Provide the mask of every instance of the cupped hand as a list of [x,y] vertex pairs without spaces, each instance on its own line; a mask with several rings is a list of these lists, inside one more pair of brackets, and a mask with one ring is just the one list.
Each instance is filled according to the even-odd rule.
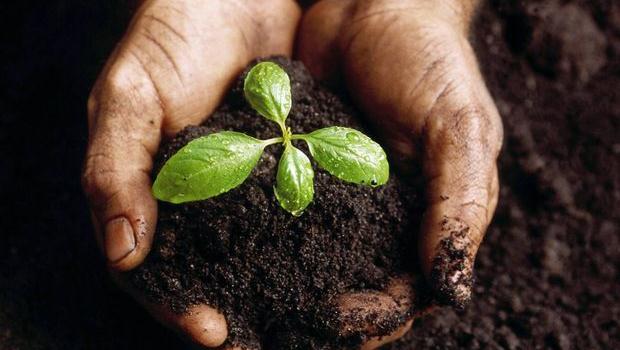
[[[152,0],[141,4],[125,35],[112,54],[97,81],[88,102],[89,141],[83,173],[83,186],[91,205],[98,240],[112,271],[127,271],[139,265],[148,253],[153,239],[157,217],[157,204],[151,193],[151,179],[152,159],[158,148],[162,136],[172,135],[188,124],[198,124],[215,109],[232,82],[247,64],[256,57],[279,54],[290,56],[301,11],[293,0],[250,1]],[[161,306],[144,304],[144,297],[134,294],[154,316],[200,345],[211,347],[221,345],[227,337],[227,328],[224,316],[206,305],[196,306],[186,315],[176,315]]]
[[470,23],[477,0],[324,0],[315,4],[303,17],[297,44],[297,55],[317,78],[345,80],[352,96],[381,133],[394,159],[405,165],[420,164],[426,187],[427,206],[419,240],[419,262],[438,303],[462,307],[470,300],[475,256],[496,207],[499,190],[496,161],[502,142],[502,126],[500,117],[481,76],[474,53],[467,38]]
[[[440,0],[323,0],[314,5],[305,16],[298,35],[297,54],[318,78],[337,77],[342,73],[354,98],[382,132],[394,158],[410,164],[421,163],[427,186],[428,206],[420,238],[420,263],[440,302],[463,306],[470,298],[474,257],[497,203],[498,187],[496,160],[501,144],[502,132],[501,121],[482,79],[466,36],[476,1]],[[261,2],[178,0],[143,2],[127,33],[110,58],[95,86],[89,100],[89,143],[83,177],[84,188],[90,200],[98,239],[112,270],[128,270],[138,265],[149,251],[156,223],[157,205],[150,192],[152,159],[163,135],[172,135],[186,125],[199,123],[215,109],[230,84],[249,61],[257,57],[279,54],[290,56],[301,11],[292,0]],[[224,316],[206,305],[197,306],[186,315],[175,315],[161,306],[144,305],[160,320],[204,346],[219,346],[227,334]],[[406,313],[402,306],[411,305],[412,293],[394,295],[396,291],[406,291],[406,283],[401,280],[386,291],[367,294],[354,293],[342,296],[336,301],[342,315],[366,305],[370,314],[381,315],[390,310]],[[363,347],[370,350],[403,334],[411,324],[410,320],[390,336],[370,339]],[[343,330],[366,332],[370,337],[376,333],[375,324],[343,324]]]

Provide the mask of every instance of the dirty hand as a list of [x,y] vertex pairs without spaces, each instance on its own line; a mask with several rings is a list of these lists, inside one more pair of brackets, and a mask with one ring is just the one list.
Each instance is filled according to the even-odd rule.
[[377,126],[394,159],[411,164],[420,164],[426,185],[427,206],[419,242],[420,265],[430,284],[439,303],[462,307],[470,300],[474,259],[497,204],[498,184],[496,161],[502,142],[502,124],[496,108],[486,88],[468,39],[469,26],[477,0],[324,0],[315,4],[303,18],[298,39],[297,54],[315,76],[322,78],[337,77],[341,73],[354,99]]
[[[83,175],[83,185],[90,202],[98,240],[113,271],[126,271],[138,266],[149,252],[156,224],[157,204],[151,193],[151,179],[152,159],[158,148],[162,135],[172,135],[188,124],[198,124],[215,109],[231,83],[251,59],[256,57],[278,54],[290,56],[295,32],[301,12],[296,4],[289,0],[272,0],[268,2],[256,2],[184,0],[152,0],[143,2],[130,25],[126,34],[109,59],[93,89],[88,103],[89,141]],[[160,306],[147,305],[147,309],[162,321],[202,346],[217,346],[223,343],[227,335],[226,321],[222,315],[208,306],[197,306],[186,315],[176,315]],[[137,296],[138,301],[144,302],[144,298]]]
[[[329,68],[342,67],[352,90],[361,105],[382,126],[398,155],[422,158],[429,187],[429,207],[420,244],[423,267],[436,289],[440,300],[461,304],[469,298],[473,258],[495,206],[498,189],[495,162],[501,139],[501,123],[482,81],[465,35],[473,4],[462,5],[457,1],[385,1],[363,2],[335,0],[319,2],[304,19],[298,53],[316,75],[325,76],[333,72]],[[171,135],[188,124],[196,124],[212,112],[234,78],[252,58],[276,54],[290,55],[300,12],[294,1],[278,0],[258,4],[224,1],[206,2],[198,0],[144,1],[123,39],[109,60],[94,88],[89,101],[89,143],[83,177],[84,188],[90,200],[98,239],[113,270],[128,270],[140,264],[149,250],[155,228],[157,205],[150,192],[150,176],[152,161],[162,135]],[[155,316],[199,344],[206,346],[219,346],[227,336],[225,317],[207,306],[197,306],[186,315],[176,315],[159,306],[146,305]],[[351,294],[339,299],[342,312],[368,304],[364,300],[382,300],[388,310],[404,306],[403,297],[406,284],[402,283],[374,296]],[[372,348],[388,339],[372,339],[364,347]],[[390,338],[398,337],[407,327],[403,327]]]

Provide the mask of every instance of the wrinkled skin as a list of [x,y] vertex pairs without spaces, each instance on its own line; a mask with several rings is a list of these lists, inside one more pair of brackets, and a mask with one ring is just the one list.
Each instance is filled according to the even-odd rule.
[[[152,161],[162,138],[173,135],[188,124],[198,124],[215,109],[237,75],[253,58],[271,55],[293,56],[302,60],[318,79],[343,78],[357,103],[384,136],[392,156],[404,165],[420,164],[425,178],[428,203],[419,244],[420,263],[439,303],[463,306],[469,301],[474,257],[497,204],[498,184],[496,161],[502,142],[502,126],[497,110],[485,86],[467,36],[476,0],[324,0],[303,11],[293,0],[240,1],[152,0],[142,2],[124,37],[110,57],[93,89],[88,103],[89,143],[83,173],[83,186],[91,204],[97,237],[112,273],[129,270],[140,264],[149,252],[157,219],[157,203],[150,193]],[[127,290],[159,320],[201,347],[220,346],[228,336],[225,316],[207,305],[196,306],[185,315],[176,315],[162,306],[149,304],[135,291]],[[386,313],[401,312],[403,303],[395,303],[394,291],[408,290],[397,299],[413,298],[407,278],[395,281],[388,290],[374,293],[382,301],[366,307]],[[390,336],[372,339],[373,325],[343,325],[343,329],[356,329],[370,335],[362,349],[373,349],[404,334],[412,324],[410,320]],[[336,301],[342,313],[360,306],[365,297],[358,294],[344,295]]]

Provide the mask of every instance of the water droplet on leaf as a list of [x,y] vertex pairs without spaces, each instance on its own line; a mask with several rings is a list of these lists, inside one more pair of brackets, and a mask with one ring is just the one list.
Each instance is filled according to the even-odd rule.
[[359,136],[358,134],[353,132],[350,132],[346,134],[346,138],[350,141],[357,141],[359,140]]

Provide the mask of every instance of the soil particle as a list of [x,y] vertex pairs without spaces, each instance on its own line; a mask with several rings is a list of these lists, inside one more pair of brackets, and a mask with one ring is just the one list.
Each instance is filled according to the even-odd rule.
[[549,231],[545,235],[546,237],[542,246],[543,250],[541,253],[541,264],[550,274],[554,274],[561,279],[565,271],[565,263],[570,257],[570,249],[565,242],[564,242],[554,237],[562,237],[566,232],[556,232],[566,229],[558,224],[553,224],[549,227]]
[[[365,333],[383,335],[404,323],[415,305],[401,306],[396,297],[359,292],[387,289],[389,280],[416,269],[412,243],[417,234],[421,207],[414,188],[392,175],[387,185],[375,188],[344,183],[315,166],[315,198],[303,215],[297,219],[280,208],[272,191],[281,147],[273,146],[268,148],[251,176],[239,187],[212,199],[179,205],[160,204],[158,227],[152,251],[143,265],[129,276],[135,287],[145,292],[152,301],[167,305],[177,312],[184,312],[191,304],[206,303],[216,307],[226,315],[230,330],[229,343],[248,347],[282,349],[295,344],[295,348],[303,348],[302,344],[316,348],[335,348],[327,343],[332,338],[352,346],[364,339]],[[295,133],[310,132],[318,128],[336,125],[362,128],[358,121],[359,114],[339,97],[314,84],[309,74],[300,63],[277,59],[290,75],[293,95],[293,106],[287,122]],[[219,130],[235,130],[263,139],[277,136],[277,125],[259,116],[248,107],[242,96],[242,75],[224,104],[201,126],[187,127],[161,149],[157,167],[191,140]],[[352,308],[340,312],[330,301],[345,292],[357,292]],[[303,143],[299,147],[307,151]]]

